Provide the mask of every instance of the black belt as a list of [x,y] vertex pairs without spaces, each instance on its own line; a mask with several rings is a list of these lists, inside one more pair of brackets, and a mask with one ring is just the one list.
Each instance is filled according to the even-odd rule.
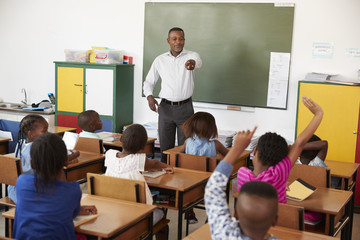
[[164,99],[162,99],[162,103],[163,102],[170,105],[181,105],[186,103],[190,101],[191,99],[191,97],[182,101],[174,102]]

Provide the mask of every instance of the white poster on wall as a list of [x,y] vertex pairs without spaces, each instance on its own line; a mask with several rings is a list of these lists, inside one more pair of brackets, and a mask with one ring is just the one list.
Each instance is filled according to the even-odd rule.
[[290,61],[290,53],[271,52],[270,57],[270,62],[269,79],[268,83],[267,106],[269,107],[286,108],[286,104],[288,84],[289,73]]

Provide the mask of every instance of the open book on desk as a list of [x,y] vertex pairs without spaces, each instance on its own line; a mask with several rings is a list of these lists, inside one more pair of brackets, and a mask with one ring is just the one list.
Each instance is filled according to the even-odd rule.
[[101,132],[97,133],[103,141],[115,141],[120,139],[119,134],[114,133],[110,132]]
[[290,184],[289,188],[290,190],[286,192],[288,200],[289,199],[295,200],[297,201],[301,201],[305,199],[315,192],[316,190],[316,188],[302,180],[302,179],[299,178],[294,181],[294,182]]

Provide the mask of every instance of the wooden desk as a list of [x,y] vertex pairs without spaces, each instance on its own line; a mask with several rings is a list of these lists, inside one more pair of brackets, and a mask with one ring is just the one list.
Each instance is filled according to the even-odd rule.
[[330,171],[331,176],[337,177],[341,178],[341,189],[354,192],[353,193],[352,200],[353,204],[351,206],[350,225],[350,231],[349,235],[352,236],[353,215],[354,209],[355,197],[357,172],[360,164],[356,163],[344,162],[328,160],[326,160],[325,164],[327,164]]
[[[156,208],[155,206],[115,199],[91,195],[84,194],[81,200],[81,205],[96,205],[98,212],[98,217],[75,228],[76,233],[86,234],[98,237],[98,239],[107,238],[112,238],[116,237],[119,239],[136,239],[145,235],[147,235],[148,239],[152,239],[153,219],[153,212]],[[13,220],[14,218],[15,208],[2,214],[3,217]]]
[[[77,159],[79,160],[75,163],[69,164],[68,166],[64,167],[65,177],[66,175],[68,181],[78,181],[84,179],[86,182],[86,174],[87,172],[96,173],[103,173],[105,155],[103,154],[99,154],[82,151],[80,151],[80,155]],[[11,153],[4,156],[15,157],[15,153]]]
[[[155,145],[156,138],[148,138],[144,150],[140,152],[146,153],[148,157],[154,158],[154,153],[155,149],[154,145]],[[107,141],[103,140],[103,144],[106,150],[110,149],[114,149],[121,150],[123,146],[121,141],[119,140],[111,141]],[[98,132],[100,133],[96,133],[102,138],[106,137],[111,136],[111,134],[107,132]],[[123,134],[117,134],[120,136]]]
[[65,131],[72,132],[76,133],[77,128],[64,127],[58,126],[49,126],[48,128],[48,132],[58,134],[63,135]]
[[[354,187],[355,189],[357,171],[360,164],[356,163],[342,162],[338,161],[326,160],[325,162],[330,170],[330,172],[331,176],[338,177],[342,179],[342,183],[341,185],[343,190],[353,190]],[[351,183],[350,185],[348,184]]]
[[[351,233],[350,217],[352,214],[351,209],[352,201],[352,197],[353,193],[349,191],[338,190],[329,188],[324,188],[318,187],[316,191],[310,196],[306,199],[302,201],[298,201],[287,199],[287,203],[292,205],[304,207],[305,210],[323,213],[326,214],[325,231],[328,235],[332,236],[336,235],[338,231],[342,228],[341,237],[342,240],[347,240],[349,235],[347,234]],[[345,208],[345,220],[343,225],[342,223],[335,233],[335,217],[344,210]]]
[[97,154],[88,152],[80,151],[80,156],[76,159],[78,159],[78,162],[70,164],[66,167],[64,167],[65,176],[66,176],[68,181],[76,181],[84,179],[85,179],[86,182],[86,174],[87,172],[96,173],[102,173],[103,171],[105,155],[103,154]]
[[182,239],[182,229],[183,213],[194,207],[196,205],[203,200],[204,197],[205,187],[208,179],[211,175],[211,173],[207,172],[178,168],[174,168],[174,174],[166,174],[161,176],[157,178],[153,178],[145,177],[147,183],[150,189],[160,191],[160,194],[167,194],[174,197],[174,201],[172,201],[168,204],[158,204],[156,206],[171,209],[178,210],[178,239]]
[[9,141],[12,139],[8,138],[0,137],[0,154],[7,154],[9,150],[8,151],[9,147]]
[[[274,226],[276,227],[271,227],[268,232],[268,233],[273,235],[279,238],[280,239],[303,240],[327,240],[334,239],[334,238],[322,235],[303,231],[299,231],[294,229],[284,228],[286,227]],[[205,224],[184,238],[184,240],[211,240],[211,235],[210,231],[209,224]]]

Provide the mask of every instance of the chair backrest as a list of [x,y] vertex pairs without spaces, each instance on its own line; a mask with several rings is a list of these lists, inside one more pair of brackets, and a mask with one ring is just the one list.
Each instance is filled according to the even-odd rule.
[[89,152],[103,154],[104,152],[103,141],[102,139],[90,138],[83,137],[79,137],[77,140],[77,141],[74,148],[76,150]]
[[22,172],[21,164],[20,159],[17,158],[0,155],[0,183],[2,184],[11,185],[15,186],[18,177]]
[[281,203],[279,203],[278,208],[278,218],[277,225],[279,226],[300,230],[304,230],[304,208],[299,206],[295,206]]
[[135,202],[146,203],[145,185],[145,181],[125,179],[114,177],[91,173],[87,173],[88,191],[89,194],[113,198]]
[[311,166],[307,165],[299,164],[295,164],[292,169],[288,180],[290,182],[292,182],[298,178],[302,179],[303,180],[311,185],[315,187],[324,187],[329,188],[330,186],[330,169],[322,167]]
[[213,158],[204,156],[200,156],[182,153],[171,153],[170,155],[170,159],[169,164],[170,166],[183,168],[202,171],[211,172],[216,168],[218,161],[216,158]]

